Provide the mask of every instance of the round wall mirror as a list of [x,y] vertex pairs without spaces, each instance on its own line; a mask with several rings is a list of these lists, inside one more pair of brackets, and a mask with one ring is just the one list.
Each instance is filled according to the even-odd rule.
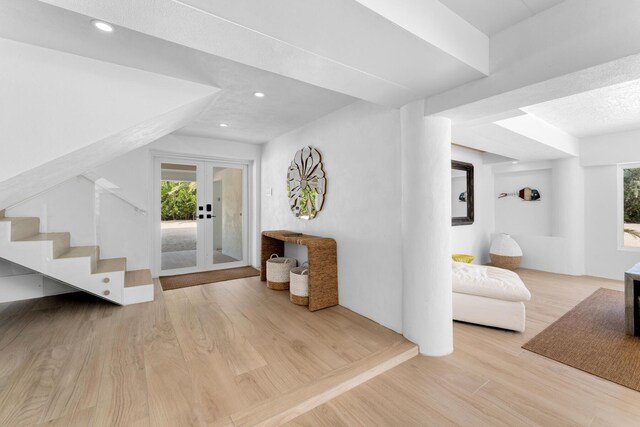
[[326,187],[326,180],[320,153],[314,148],[306,147],[296,152],[294,158],[289,167],[287,175],[287,186],[290,208],[296,217],[307,220],[313,219],[322,208]]

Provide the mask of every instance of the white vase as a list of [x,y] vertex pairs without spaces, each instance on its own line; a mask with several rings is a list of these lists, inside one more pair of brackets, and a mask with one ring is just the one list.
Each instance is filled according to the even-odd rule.
[[490,256],[492,264],[497,267],[513,270],[517,269],[520,265],[523,254],[521,247],[518,244],[510,235],[503,233],[497,235],[493,240],[490,249]]

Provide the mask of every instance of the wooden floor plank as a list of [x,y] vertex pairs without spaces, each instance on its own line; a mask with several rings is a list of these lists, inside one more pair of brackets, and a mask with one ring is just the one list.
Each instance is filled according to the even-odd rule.
[[95,406],[77,411],[70,415],[68,415],[39,424],[39,426],[58,427],[83,427],[97,425],[95,418]]
[[156,281],[154,289],[155,300],[151,303],[120,307],[80,293],[54,296],[32,301],[3,304],[0,318],[0,425],[125,425],[129,426],[232,425],[232,415],[277,398],[382,350],[403,338],[399,335],[341,307],[311,313],[305,308],[290,304],[287,293],[270,291],[256,277],[163,292]]
[[521,269],[519,273],[533,295],[527,304],[527,330],[523,334],[491,328],[454,322],[454,354],[440,358],[417,357],[293,420],[290,425],[321,425],[328,419],[334,426],[369,425],[576,425],[584,426],[597,425],[636,426],[640,417],[640,393],[521,349],[523,344],[600,287],[622,290],[622,282],[588,277],[573,277]]
[[455,322],[454,327],[454,354],[441,358],[414,358],[302,414],[335,392],[327,378],[337,379],[344,370],[350,371],[346,378],[358,375],[355,366],[403,339],[398,334],[339,306],[312,313],[289,302],[287,293],[268,290],[256,277],[165,292],[155,286],[156,301],[122,308],[78,293],[2,305],[0,312],[0,425],[131,425],[136,426],[249,424],[266,420],[273,424],[290,420],[291,425],[595,425],[631,425],[640,418],[640,393],[523,350],[520,346],[601,286],[621,290],[621,282],[520,270],[520,274],[533,294],[527,305],[527,330],[523,334]]
[[99,344],[95,339],[88,339],[73,346],[70,356],[65,362],[52,394],[41,418],[41,422],[47,422],[66,417],[96,406],[99,394],[100,382],[104,361]]
[[68,345],[49,348],[37,353],[30,353],[20,368],[11,376],[12,382],[5,386],[0,404],[0,425],[5,426],[34,425],[39,423],[50,397],[54,392],[54,387],[67,357],[71,355],[71,349]]

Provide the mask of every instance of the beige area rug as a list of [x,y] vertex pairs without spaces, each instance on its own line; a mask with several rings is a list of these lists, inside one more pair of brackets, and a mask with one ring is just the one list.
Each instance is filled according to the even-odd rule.
[[237,279],[251,277],[260,275],[259,271],[251,266],[243,267],[219,270],[171,276],[161,276],[159,280],[164,291],[199,285]]
[[624,296],[623,292],[601,288],[583,301],[524,345],[525,349],[616,383],[640,392],[640,337],[625,336]]

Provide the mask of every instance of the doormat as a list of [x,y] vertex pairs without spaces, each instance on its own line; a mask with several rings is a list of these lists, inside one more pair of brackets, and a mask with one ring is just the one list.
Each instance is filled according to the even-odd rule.
[[260,272],[256,269],[250,266],[226,269],[178,275],[168,276],[162,276],[159,278],[162,288],[164,291],[188,287],[199,285],[219,282],[250,277],[259,276]]

